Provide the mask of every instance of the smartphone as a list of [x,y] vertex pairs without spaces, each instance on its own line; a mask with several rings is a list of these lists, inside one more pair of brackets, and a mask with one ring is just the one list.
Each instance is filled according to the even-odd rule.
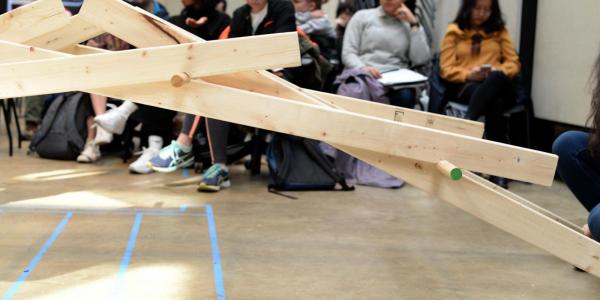
[[488,73],[492,71],[492,65],[490,64],[484,64],[480,66],[481,70],[487,73]]

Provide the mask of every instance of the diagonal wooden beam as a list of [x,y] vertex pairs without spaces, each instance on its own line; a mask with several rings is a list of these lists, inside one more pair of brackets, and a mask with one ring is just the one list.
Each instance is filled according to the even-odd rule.
[[222,85],[234,88],[298,101],[311,104],[324,104],[328,106],[343,110],[394,121],[406,123],[449,132],[480,138],[483,136],[483,123],[466,120],[410,109],[376,103],[333,94],[298,88],[288,83],[284,84],[260,72],[245,72],[236,74],[235,78],[227,75],[222,75],[203,77],[201,79],[211,83]]
[[88,23],[93,25],[122,39],[139,48],[146,47],[152,47],[203,41],[200,38],[159,18],[144,10],[130,5],[120,0],[85,0],[78,15]]
[[[25,62],[0,65],[0,98],[6,98],[107,87],[169,80],[175,74],[183,72],[193,77],[260,69],[295,66],[300,65],[300,52],[296,32],[249,37],[216,41],[157,47],[107,53],[70,57],[48,59],[43,61]],[[270,47],[264,47],[264,43],[269,43]]]
[[467,120],[459,119],[442,115],[411,109],[377,103],[318,91],[303,89],[304,92],[321,98],[345,110],[359,113],[368,111],[370,116],[376,116],[383,119],[404,122],[425,127],[459,134],[477,138],[483,137],[484,128],[483,123]]
[[384,157],[381,154],[366,150],[345,148],[349,153],[358,157],[368,158],[377,167],[391,174],[403,178],[410,184],[467,212],[472,215],[548,252],[600,278],[600,243],[583,235],[577,226],[510,192],[492,184],[481,177],[467,171],[463,173],[463,178],[458,181],[454,181],[436,170],[436,164],[390,156]]
[[0,15],[0,39],[15,42],[22,42],[41,35],[53,30],[60,28],[68,24],[68,17],[66,14],[61,0],[39,0],[20,7],[16,9]]
[[61,50],[91,39],[105,32],[94,25],[87,22],[79,15],[76,15],[68,18],[68,22],[62,26],[53,30],[47,29],[47,31],[42,34],[28,38],[28,40],[20,41],[24,44],[32,46],[40,47],[51,50]]
[[175,88],[166,83],[157,83],[96,89],[93,93],[167,108],[265,129],[322,140],[334,144],[356,148],[367,149],[375,152],[434,163],[445,159],[465,169],[546,185],[551,185],[557,160],[555,155],[422,127],[390,121],[320,106],[308,104],[198,81],[193,81],[183,87]]

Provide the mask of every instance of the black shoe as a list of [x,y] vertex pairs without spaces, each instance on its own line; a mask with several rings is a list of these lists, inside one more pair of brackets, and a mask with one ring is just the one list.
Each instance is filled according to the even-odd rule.
[[508,189],[508,181],[506,178],[495,176],[490,176],[489,181],[505,189]]

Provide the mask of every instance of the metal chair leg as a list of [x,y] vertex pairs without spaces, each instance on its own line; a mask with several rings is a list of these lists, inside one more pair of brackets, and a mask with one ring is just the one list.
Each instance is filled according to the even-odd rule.
[[11,118],[8,106],[4,99],[0,100],[0,106],[2,110],[4,116],[7,133],[9,140],[9,156],[13,156],[13,145],[11,128],[10,124],[10,120]]
[[23,138],[18,116],[17,111],[17,107],[15,101],[16,100],[12,98],[7,100],[8,110],[12,110],[16,125],[17,130],[18,144],[18,148],[20,149],[22,148],[22,144]]

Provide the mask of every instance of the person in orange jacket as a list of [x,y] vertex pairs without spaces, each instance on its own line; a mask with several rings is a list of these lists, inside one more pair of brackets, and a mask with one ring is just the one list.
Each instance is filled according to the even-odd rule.
[[[459,11],[454,22],[450,24],[442,42],[440,56],[440,74],[443,79],[450,82],[446,96],[454,101],[468,105],[467,119],[478,120],[481,116],[485,116],[485,130],[487,139],[499,142],[508,142],[505,121],[503,117],[503,112],[515,103],[515,86],[513,80],[520,71],[520,63],[502,16],[498,0],[463,0]],[[492,177],[490,181],[507,188],[507,182],[504,178]]]

